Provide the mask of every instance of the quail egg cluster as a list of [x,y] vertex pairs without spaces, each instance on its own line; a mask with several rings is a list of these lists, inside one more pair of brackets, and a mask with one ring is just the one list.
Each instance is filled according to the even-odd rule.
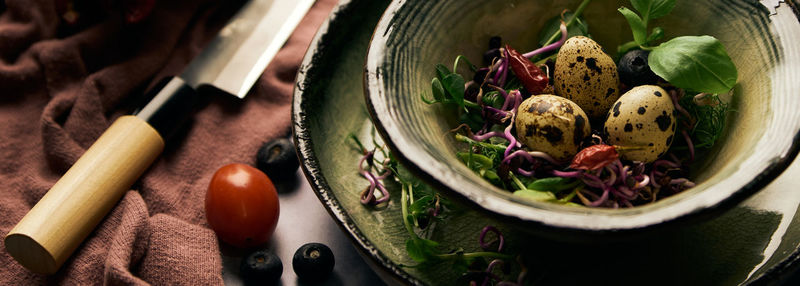
[[[557,54],[553,79],[555,95],[548,94],[532,96],[520,105],[515,123],[519,140],[529,149],[544,152],[558,160],[568,160],[580,150],[582,142],[593,133],[589,122],[602,123],[602,132],[607,138],[607,143],[615,146],[623,159],[647,163],[654,161],[666,153],[672,143],[675,132],[677,112],[670,96],[663,88],[647,83],[654,83],[656,78],[649,76],[643,80],[630,81],[626,80],[626,84],[636,85],[620,97],[620,74],[615,63],[594,40],[581,36],[576,36],[567,40]],[[646,55],[638,50],[633,56],[623,57],[621,69],[629,79],[632,67],[629,63],[638,63],[643,56],[646,61]]]

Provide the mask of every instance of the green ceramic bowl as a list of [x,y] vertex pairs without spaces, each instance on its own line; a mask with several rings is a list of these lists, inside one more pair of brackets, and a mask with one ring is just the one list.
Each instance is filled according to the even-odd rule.
[[[723,43],[738,69],[739,77],[731,104],[734,111],[729,117],[726,131],[694,178],[697,186],[682,193],[645,206],[618,210],[578,208],[520,199],[492,185],[468,169],[456,156],[457,144],[447,132],[455,127],[441,109],[423,102],[419,95],[430,90],[431,79],[435,76],[434,64],[451,63],[458,54],[478,62],[491,36],[499,35],[510,44],[524,51],[536,48],[537,34],[545,21],[559,14],[565,9],[574,9],[581,1],[466,0],[420,1],[409,0],[392,2],[378,24],[369,47],[365,76],[365,91],[370,114],[381,135],[404,164],[433,186],[477,209],[532,233],[555,237],[566,234],[582,240],[611,234],[620,235],[696,218],[707,218],[735,205],[763,188],[786,168],[798,152],[800,129],[800,71],[800,26],[797,15],[787,8],[776,14],[773,1],[679,1],[671,14],[650,25],[664,27],[667,38],[683,35],[713,35]],[[627,23],[617,10],[625,2],[595,0],[589,4],[584,13],[591,35],[608,50],[631,38]]]
[[[800,268],[800,193],[796,192],[800,170],[800,160],[796,162],[766,188],[725,213],[707,221],[663,232],[649,234],[633,240],[621,240],[600,245],[567,243],[560,240],[544,240],[515,230],[514,226],[491,218],[478,211],[468,211],[451,216],[432,233],[432,239],[440,242],[442,249],[464,248],[469,251],[478,249],[475,233],[488,224],[503,229],[510,253],[523,253],[530,271],[530,281],[540,285],[775,285]],[[335,220],[378,273],[390,284],[431,285],[458,285],[459,274],[445,263],[424,267],[402,267],[415,264],[405,250],[407,235],[397,199],[400,195],[399,186],[389,186],[392,198],[387,205],[376,208],[359,204],[359,194],[369,183],[357,174],[357,164],[362,154],[347,141],[349,134],[355,134],[364,142],[370,141],[374,129],[365,106],[362,81],[364,60],[372,32],[382,13],[389,4],[389,0],[343,0],[321,28],[311,44],[298,74],[293,107],[294,134],[303,169],[316,194]],[[782,4],[775,17],[794,17],[789,6]],[[357,271],[345,275],[361,275]]]

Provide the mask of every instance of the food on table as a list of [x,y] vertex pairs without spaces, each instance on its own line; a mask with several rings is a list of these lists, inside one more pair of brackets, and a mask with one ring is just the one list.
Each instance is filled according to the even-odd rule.
[[222,241],[237,247],[251,247],[263,244],[269,240],[273,233],[279,219],[279,204],[277,192],[274,185],[264,173],[253,167],[244,164],[234,163],[222,167],[216,171],[210,181],[205,201],[205,210],[208,223]]
[[326,245],[319,243],[307,243],[299,248],[295,253],[293,257],[292,264],[294,271],[299,279],[302,281],[311,282],[315,282],[323,280],[329,276],[334,267],[335,261],[333,253]]
[[257,168],[264,172],[273,180],[278,181],[293,177],[299,166],[295,148],[291,140],[284,138],[280,138],[264,143],[259,149],[256,156],[256,164]]
[[[429,104],[439,103],[456,115],[460,122],[453,129],[455,140],[461,144],[456,155],[473,171],[496,186],[528,199],[562,204],[612,208],[629,207],[650,203],[696,186],[688,177],[693,163],[697,161],[695,149],[712,147],[723,132],[729,106],[718,96],[730,93],[738,77],[735,66],[720,42],[711,36],[681,36],[660,43],[665,33],[661,27],[648,28],[648,21],[668,15],[676,1],[631,1],[637,12],[624,7],[617,9],[631,26],[633,40],[618,46],[613,57],[597,42],[589,36],[589,24],[579,16],[590,1],[584,0],[574,13],[563,13],[550,21],[539,34],[542,47],[526,53],[520,53],[496,36],[489,38],[489,50],[484,53],[485,67],[475,67],[463,56],[457,56],[451,70],[442,64],[435,65],[436,77],[431,81],[432,99],[422,94],[422,100]],[[619,67],[614,59],[619,57]]]
[[264,250],[258,250],[249,254],[242,259],[240,266],[240,275],[246,285],[275,285],[278,283],[283,271],[283,265],[279,257],[270,251]]

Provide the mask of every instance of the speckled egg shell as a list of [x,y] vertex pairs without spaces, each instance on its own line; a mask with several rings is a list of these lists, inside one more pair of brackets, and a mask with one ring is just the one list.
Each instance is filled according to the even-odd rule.
[[567,40],[558,53],[555,64],[554,79],[554,86],[556,94],[571,100],[577,104],[590,116],[594,118],[602,118],[619,97],[619,79],[616,64],[608,55],[604,53],[600,45],[591,39],[581,36],[576,36]]
[[[621,96],[614,104],[612,108],[608,113],[604,128],[604,132],[608,135],[608,142],[613,145],[623,146],[619,153],[623,159],[645,162],[653,162],[667,151],[673,140],[676,127],[676,111],[673,103],[668,93],[660,87],[652,85],[644,85],[635,87]],[[628,149],[623,147],[632,147],[638,149]]]
[[529,150],[544,152],[558,160],[568,160],[577,153],[579,145],[583,139],[592,133],[586,113],[575,103],[565,98],[554,95],[545,94],[534,96],[523,101],[519,107],[515,121],[517,137]]

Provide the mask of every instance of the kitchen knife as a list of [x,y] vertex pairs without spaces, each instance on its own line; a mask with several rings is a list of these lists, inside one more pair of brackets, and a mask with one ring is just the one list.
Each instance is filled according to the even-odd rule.
[[55,273],[80,244],[119,200],[122,196],[163,150],[165,138],[178,129],[183,121],[191,115],[198,90],[214,89],[243,98],[281,47],[314,2],[313,0],[251,0],[243,5],[238,12],[209,44],[186,68],[179,76],[170,79],[143,108],[131,115],[119,117],[58,181],[6,236],[4,241],[7,252],[22,265],[32,271],[47,274]]

